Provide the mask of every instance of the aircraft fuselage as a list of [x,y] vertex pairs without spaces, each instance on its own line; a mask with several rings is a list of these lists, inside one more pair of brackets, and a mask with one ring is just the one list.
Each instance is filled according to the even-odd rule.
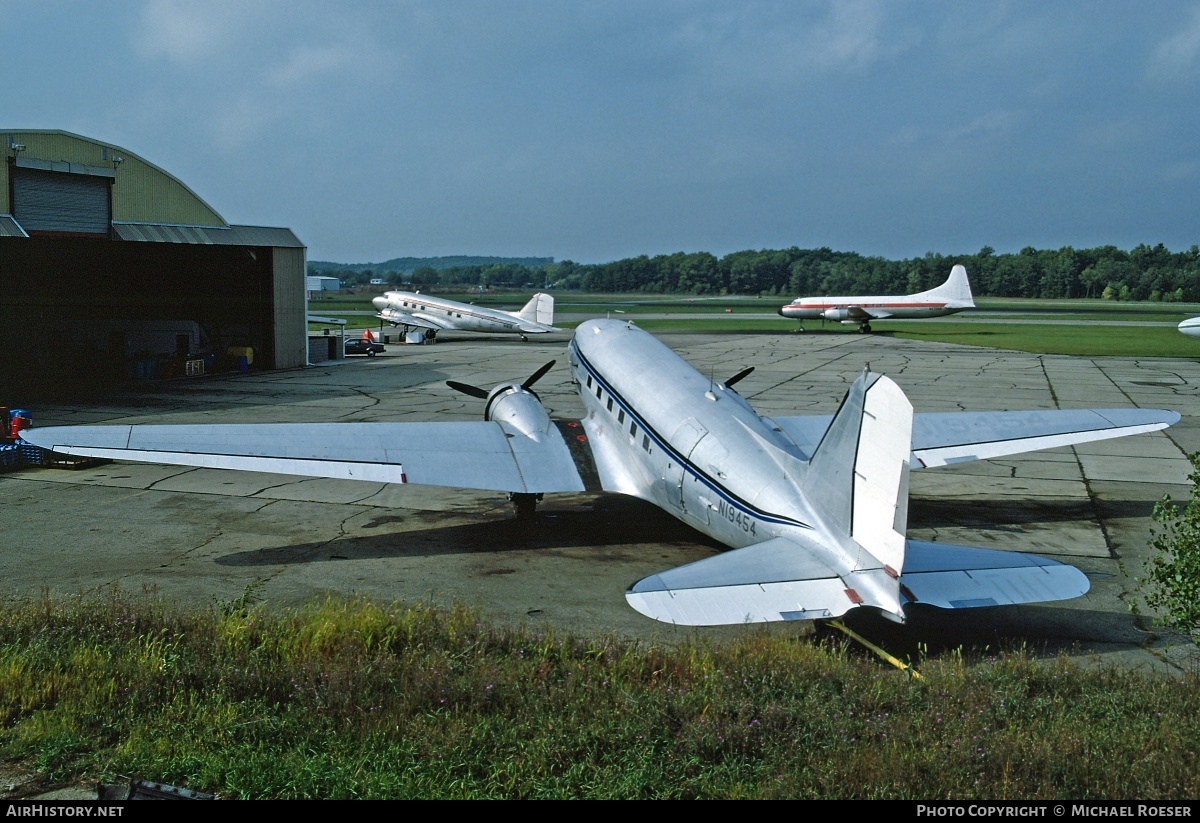
[[[742,547],[782,535],[807,545],[820,528],[818,517],[809,507],[799,485],[806,455],[766,418],[761,418],[737,392],[703,375],[651,335],[621,320],[592,320],[579,327],[569,348],[570,367],[587,412],[583,421],[604,487],[649,500],[685,523],[730,547]],[[642,381],[646,374],[656,375],[652,386]]]
[[478,332],[505,333],[520,333],[522,325],[518,318],[503,312],[414,293],[391,291],[373,300],[381,319],[401,326],[410,324],[412,319],[422,320],[431,328]]
[[964,306],[957,306],[949,301],[934,301],[906,302],[887,297],[823,297],[819,298],[803,298],[780,308],[778,313],[783,317],[795,319],[824,319],[836,321],[850,320],[849,309],[861,309],[872,315],[881,314],[893,319],[915,319],[945,316],[962,310]]

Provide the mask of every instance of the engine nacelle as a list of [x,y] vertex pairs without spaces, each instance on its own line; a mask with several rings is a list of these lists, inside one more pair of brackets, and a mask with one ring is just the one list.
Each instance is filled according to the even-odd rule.
[[484,413],[485,420],[503,423],[538,442],[549,433],[552,425],[547,411],[541,403],[537,394],[518,383],[510,383],[497,386],[489,393]]
[[385,308],[377,313],[377,317],[393,325],[399,325],[402,321],[402,316],[394,310],[390,308]]
[[831,308],[825,310],[822,314],[823,319],[833,321],[845,322],[849,317],[849,311],[845,308]]

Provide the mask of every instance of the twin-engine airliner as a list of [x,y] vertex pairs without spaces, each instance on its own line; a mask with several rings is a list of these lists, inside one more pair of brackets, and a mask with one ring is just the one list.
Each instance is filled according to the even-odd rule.
[[903,622],[907,604],[920,603],[951,609],[1069,599],[1089,590],[1088,577],[1072,566],[1034,555],[907,539],[909,471],[1160,430],[1180,420],[1175,411],[1123,409],[916,413],[900,387],[889,378],[866,370],[854,381],[835,415],[761,417],[734,387],[752,367],[720,383],[700,373],[656,338],[624,320],[597,319],[579,325],[566,354],[586,412],[582,419],[552,420],[532,386],[555,365],[553,360],[525,380],[484,389],[448,380],[450,387],[486,401],[482,422],[70,426],[28,429],[21,435],[31,443],[66,454],[217,468],[509,492],[521,513],[529,514],[537,498],[548,493],[615,492],[647,500],[733,550],[638,580],[626,592],[627,603],[650,618],[675,624],[706,625],[835,618],[855,608],[870,608]]
[[564,331],[553,326],[554,300],[550,294],[538,293],[518,312],[508,312],[417,293],[389,291],[372,299],[378,318],[395,326],[400,326],[405,333],[412,329],[420,329],[431,342],[441,330],[467,331],[495,334],[518,334],[526,341],[529,334],[553,333]]
[[848,325],[857,324],[861,332],[871,332],[871,320],[929,318],[953,314],[975,306],[965,268],[961,265],[955,265],[945,283],[933,289],[915,294],[899,296],[866,296],[802,297],[779,309],[778,313],[783,316],[800,320],[802,329],[804,319],[817,319],[835,321]]

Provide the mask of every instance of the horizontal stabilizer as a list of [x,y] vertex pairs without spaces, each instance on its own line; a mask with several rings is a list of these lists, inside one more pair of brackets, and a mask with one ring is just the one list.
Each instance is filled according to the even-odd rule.
[[[721,554],[643,578],[627,589],[626,598],[631,607],[648,617],[673,624],[701,626],[831,618],[841,615],[858,605],[868,605],[856,589],[801,544],[785,538],[774,539]],[[859,581],[864,592],[880,585],[881,570],[846,574],[852,582]]]
[[947,609],[954,609],[1031,603],[1071,599],[1085,594],[1091,586],[1087,578],[1079,569],[1051,559],[1029,554],[912,540],[908,540],[901,582],[902,590],[912,601]]

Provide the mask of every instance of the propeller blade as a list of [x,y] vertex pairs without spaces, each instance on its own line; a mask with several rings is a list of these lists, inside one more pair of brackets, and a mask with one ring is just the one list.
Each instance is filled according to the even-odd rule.
[[731,387],[754,371],[754,365],[743,370],[724,382],[726,387]]
[[522,383],[522,387],[527,390],[531,388],[533,384],[540,379],[555,365],[556,361],[552,360],[540,368],[526,380]]
[[453,389],[467,395],[481,399],[487,399],[489,395],[488,391],[471,385],[451,380],[447,380],[447,385]]

